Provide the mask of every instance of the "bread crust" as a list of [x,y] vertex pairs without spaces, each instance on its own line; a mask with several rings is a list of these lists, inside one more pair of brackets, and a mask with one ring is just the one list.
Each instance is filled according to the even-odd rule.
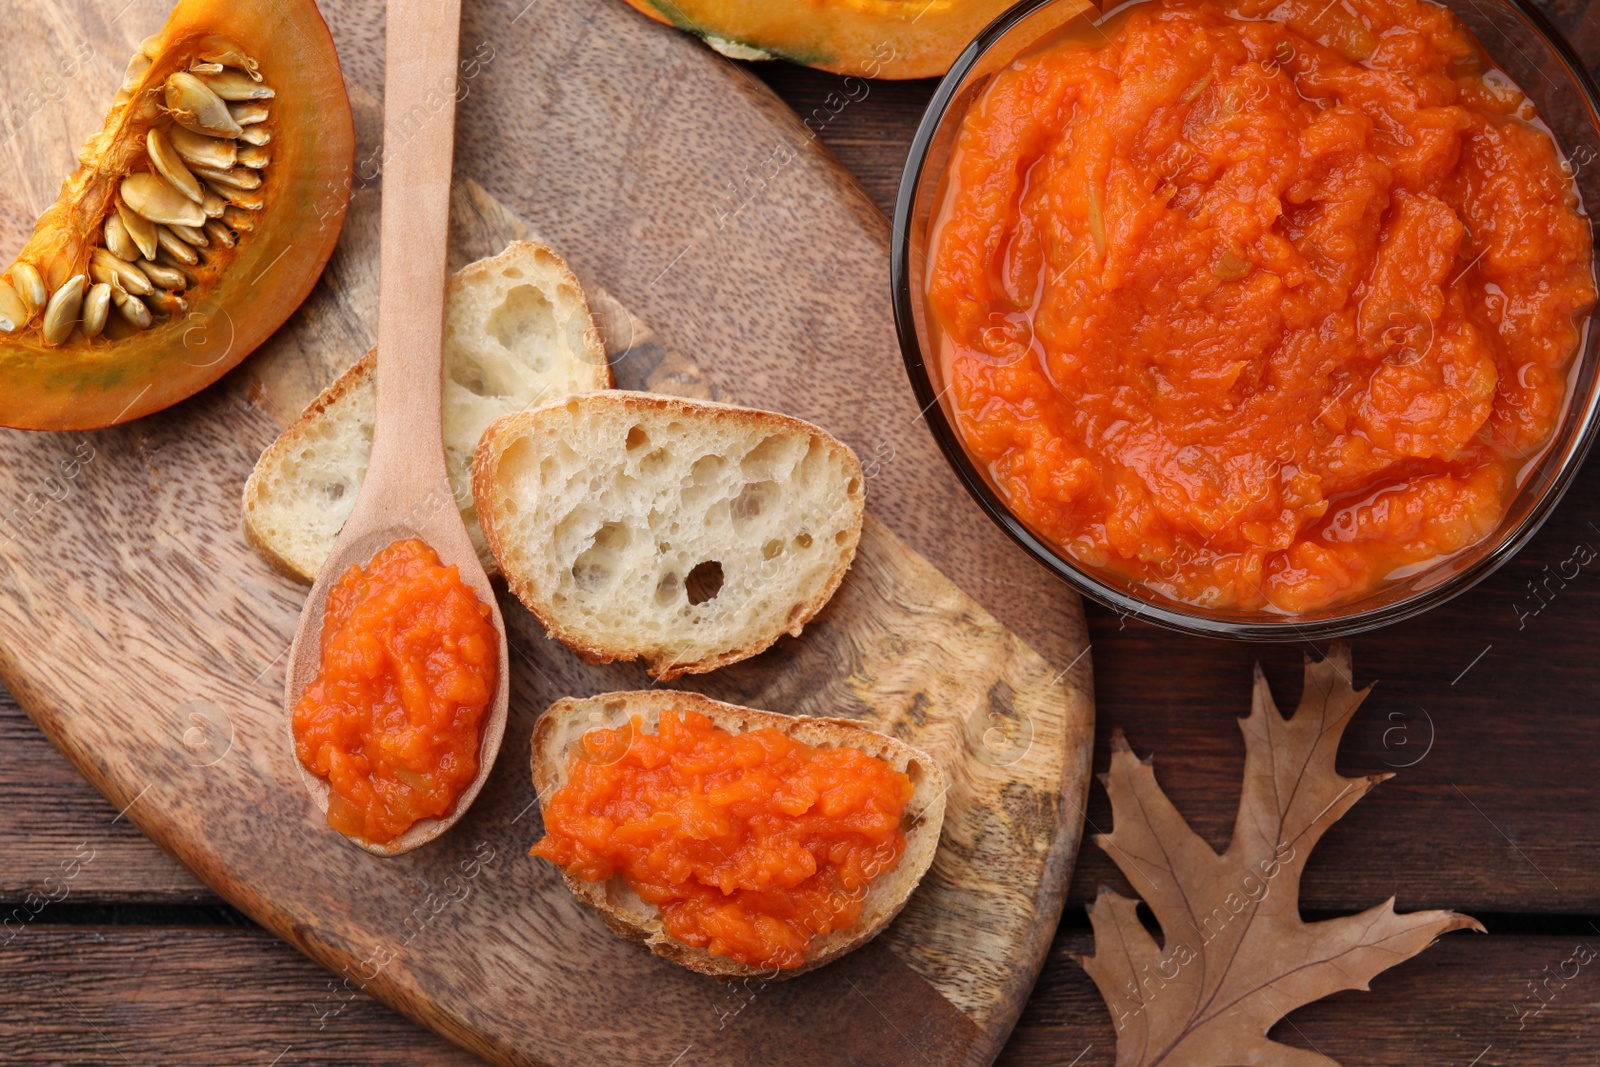
[[611,929],[657,955],[702,974],[727,978],[760,976],[769,980],[787,979],[820,967],[866,943],[890,924],[926,873],[937,850],[945,810],[946,778],[936,761],[923,750],[849,720],[792,716],[729,704],[691,692],[646,690],[558,700],[540,716],[532,738],[531,769],[537,796],[546,798],[566,782],[568,748],[592,728],[624,726],[637,713],[647,734],[655,731],[661,712],[690,710],[704,714],[719,728],[735,733],[771,727],[814,747],[850,747],[885,760],[910,775],[916,789],[902,822],[907,844],[897,864],[873,880],[862,903],[861,916],[855,925],[814,939],[802,966],[776,972],[748,966],[678,941],[665,931],[657,912],[631,892],[620,877],[599,884],[561,872],[566,886],[580,902],[598,912]]
[[554,249],[541,243],[517,239],[509,243],[501,253],[470,262],[457,271],[449,280],[449,288],[466,287],[475,284],[479,277],[492,274],[509,265],[516,265],[524,258],[531,259],[541,269],[557,275],[557,284],[567,286],[577,293],[581,312],[590,325],[584,336],[587,357],[580,362],[595,374],[589,387],[594,390],[611,389],[615,383],[607,352],[586,291],[569,266]]
[[[265,504],[265,471],[278,468],[283,455],[299,447],[331,406],[355,389],[362,387],[375,373],[377,350],[373,348],[329,384],[282,433],[261,453],[241,495],[245,540],[273,569],[289,578],[309,584],[316,580],[316,572],[309,573],[281,555],[253,522],[258,508]],[[587,388],[606,391],[615,381],[587,297],[579,281],[559,255],[543,244],[521,240],[511,242],[501,253],[469,263],[450,277],[450,290],[475,286],[479,279],[496,273],[508,266],[520,266],[530,259],[537,268],[555,275],[554,284],[568,286],[578,295],[582,313],[592,325],[585,335],[586,355],[579,361],[594,374]]]
[[247,542],[279,573],[307,584],[314,583],[317,574],[307,573],[282,556],[256,529],[252,520],[257,508],[263,504],[265,472],[276,467],[279,459],[286,453],[299,446],[328,408],[367,380],[375,371],[377,352],[375,346],[313,399],[298,417],[263,451],[245,485],[242,495],[243,526]]
[[480,523],[487,544],[512,592],[541,623],[549,634],[591,664],[643,658],[652,677],[668,682],[687,674],[705,673],[762,653],[786,633],[795,638],[834,595],[855,558],[864,516],[864,493],[851,498],[848,544],[842,545],[827,579],[809,599],[787,629],[752,634],[737,646],[687,663],[597,642],[567,622],[535,589],[526,575],[507,563],[512,559],[511,549],[500,528],[501,504],[505,501],[497,486],[499,460],[518,439],[542,432],[541,424],[567,405],[615,405],[639,414],[647,413],[691,419],[726,418],[745,428],[813,437],[845,458],[854,478],[866,480],[855,451],[821,427],[786,414],[710,401],[623,390],[568,395],[527,411],[501,416],[485,430],[474,458],[472,487]]

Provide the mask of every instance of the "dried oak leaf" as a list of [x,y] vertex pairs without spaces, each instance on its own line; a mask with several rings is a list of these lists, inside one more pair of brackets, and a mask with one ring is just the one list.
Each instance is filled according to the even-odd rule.
[[1366,989],[1372,976],[1420,952],[1443,933],[1461,928],[1484,929],[1472,918],[1446,910],[1396,914],[1393,898],[1358,915],[1305,924],[1298,914],[1299,883],[1306,859],[1324,831],[1389,774],[1346,779],[1335,771],[1336,750],[1344,729],[1368,692],[1352,690],[1350,651],[1340,642],[1320,663],[1307,660],[1303,698],[1293,719],[1283,719],[1257,666],[1250,717],[1240,720],[1246,743],[1244,782],[1232,842],[1221,856],[1193,832],[1156,784],[1151,763],[1135,757],[1120,731],[1114,736],[1111,770],[1103,779],[1113,802],[1114,832],[1095,838],[1144,897],[1160,926],[1164,943],[1159,946],[1137,917],[1138,902],[1103,887],[1089,909],[1096,953],[1079,960],[1099,988],[1118,1028],[1117,1067],[1231,1067],[1235,1065],[1338,1067],[1327,1057],[1269,1040],[1265,1034],[1286,1013],[1339,990]]

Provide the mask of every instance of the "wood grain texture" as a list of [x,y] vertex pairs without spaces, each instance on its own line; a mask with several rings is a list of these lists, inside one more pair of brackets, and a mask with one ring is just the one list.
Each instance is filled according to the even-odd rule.
[[[1600,803],[1594,764],[1595,619],[1600,616],[1600,589],[1591,567],[1521,631],[1512,605],[1530,603],[1525,583],[1568,558],[1577,540],[1600,546],[1600,465],[1591,463],[1547,527],[1505,571],[1465,597],[1425,617],[1353,641],[1359,681],[1380,681],[1347,735],[1341,771],[1364,774],[1413,760],[1438,735],[1427,755],[1354,809],[1314,852],[1303,889],[1307,908],[1348,912],[1396,892],[1402,907],[1451,906],[1473,913],[1533,911],[1593,917],[1600,908],[1600,867],[1590,862]],[[292,1042],[281,1064],[476,1062],[363,997],[321,1031],[307,1005],[326,995],[327,972],[267,935],[232,932],[199,942],[194,932],[61,929],[48,909],[29,927],[30,957],[0,948],[0,1003],[23,1009],[1,1017],[0,1061],[43,1064],[122,1063],[112,1043],[59,1001],[13,992],[47,966],[97,1025],[115,1022],[141,1036],[136,1062],[266,1064]],[[1511,1006],[1543,972],[1567,959],[1567,940],[1498,936],[1450,940],[1378,979],[1373,995],[1348,994],[1297,1012],[1289,1021],[1348,1064],[1468,1064],[1491,1043],[1479,1066],[1590,1062],[1595,1029],[1593,969],[1520,1032]],[[1106,767],[1105,738],[1120,725],[1140,752],[1154,752],[1161,782],[1208,841],[1225,843],[1244,755],[1235,725],[1253,659],[1261,659],[1281,698],[1299,692],[1300,649],[1243,646],[1176,637],[1089,604],[1101,740],[1094,766]],[[0,901],[18,904],[86,840],[100,852],[73,883],[69,902],[216,900],[212,893],[140,835],[61,758],[12,702],[0,699],[0,856]],[[1121,877],[1090,847],[1075,873],[1067,920],[1002,1060],[1013,1067],[1065,1067],[1092,1045],[1076,1066],[1110,1064],[1111,1019],[1071,954],[1088,950],[1080,906],[1099,882]],[[856,174],[880,206],[890,203],[910,137],[933,83],[881,83],[817,127],[821,141]],[[804,117],[842,89],[841,78],[783,64],[752,67]],[[1561,25],[1590,58],[1600,58],[1600,22],[1579,2],[1560,5]],[[217,1057],[205,1041],[219,1020],[240,1030],[238,1056]],[[199,982],[230,994],[218,1015],[204,1012],[194,993]],[[1109,829],[1109,809],[1098,786],[1091,791],[1089,821]],[[125,17],[156,21],[164,12],[157,0],[140,0]],[[273,397],[242,394],[239,401],[274,411]],[[0,186],[0,212],[16,203],[17,188]],[[1451,682],[1490,643],[1495,646],[1452,687]],[[210,969],[217,959],[238,961],[236,970]],[[15,143],[0,158],[12,174]],[[1553,887],[1518,851],[1554,877]],[[1278,1033],[1299,1044],[1288,1023]],[[1481,816],[1451,786],[1468,793]]]
[[0,979],[0,1058],[15,1064],[110,1065],[173,1063],[291,1067],[309,1064],[469,1067],[483,1061],[364,996],[342,1002],[338,985],[323,969],[262,931],[207,928],[96,927],[32,928],[5,949],[6,967]]
[[0,918],[6,913],[3,905],[20,905],[31,896],[49,894],[45,879],[61,879],[63,867],[85,844],[96,852],[96,861],[80,866],[69,892],[78,901],[97,903],[153,902],[163,904],[216,903],[216,895],[144,836],[55,751],[49,742],[8,695],[0,703],[0,797],[4,797],[5,815],[0,821],[0,853],[7,858],[0,866]]
[[[1593,1035],[1600,1024],[1600,957],[1587,964],[1567,961],[1585,959],[1600,948],[1600,934],[1563,936],[1459,936],[1445,939],[1414,960],[1376,977],[1369,992],[1341,993],[1298,1010],[1270,1032],[1274,1040],[1320,1053],[1348,1066],[1401,1067],[1429,1064],[1480,1067],[1539,1067],[1593,1062]],[[1035,997],[999,1063],[1005,1067],[1111,1067],[1115,1062],[1115,1029],[1093,985],[1067,956],[1091,950],[1091,935],[1076,931],[1062,936],[1052,952],[1051,974],[1060,976]],[[1543,980],[1560,972],[1572,977],[1541,987]]]
[[[652,324],[723,340],[695,357],[619,314],[610,321],[619,383],[710,392],[709,378],[736,383],[738,399],[798,411],[837,430],[869,459],[871,521],[855,571],[804,637],[694,686],[737,703],[867,719],[935,751],[952,774],[946,847],[903,920],[873,944],[812,975],[763,990],[736,1027],[724,1025],[726,990],[623,945],[560,890],[553,871],[520,855],[539,831],[521,761],[504,760],[458,829],[420,853],[379,864],[336,838],[295,789],[295,768],[281,741],[281,662],[303,592],[252,556],[238,532],[237,495],[256,454],[321,386],[368,347],[376,302],[377,186],[358,187],[339,252],[312,299],[242,371],[193,401],[136,425],[73,438],[13,434],[0,439],[0,496],[23,501],[40,477],[68,483],[22,521],[0,552],[0,673],[36,721],[121,812],[260,923],[334,969],[345,992],[367,990],[499,1063],[592,1062],[597,1031],[611,1034],[608,1063],[661,1063],[693,1046],[711,1063],[986,1062],[999,1050],[1048,947],[1078,839],[1091,733],[1088,660],[1077,599],[1046,586],[998,604],[1029,620],[1046,649],[1071,649],[1055,667],[907,545],[914,536],[966,568],[1027,573],[1030,566],[959,495],[911,408],[878,296],[888,226],[834,164],[797,141],[776,178],[730,216],[749,231],[695,280],[721,289],[672,295]],[[472,11],[479,32],[464,32],[456,259],[497,252],[519,225],[467,179],[515,176],[534,226],[570,253],[574,240],[652,247],[634,232],[676,211],[719,211],[710,175],[761,166],[763,146],[791,131],[793,121],[760,85],[687,40],[609,4]],[[515,697],[506,749],[526,751],[533,714],[559,696],[640,686],[637,667],[586,667],[508,609]],[[376,4],[328,4],[355,103],[362,152],[380,174]],[[615,157],[617,108],[648,105],[654,156]],[[635,262],[574,263],[590,285],[637,284]],[[70,13],[132,46],[140,31],[88,3]],[[609,182],[639,181],[626,198],[592,179],[598,157]],[[718,122],[681,107],[693,99],[718,106]],[[676,92],[652,97],[644,87],[669,75]],[[753,326],[762,344],[725,347]],[[797,265],[798,219],[812,253]],[[659,165],[689,168],[663,185]],[[29,167],[65,165],[42,150]],[[839,1013],[841,998],[860,998],[861,1009]]]
[[[6,950],[7,967],[0,974],[0,1058],[32,1067],[120,1064],[389,1065],[460,1067],[482,1062],[366,998],[353,999],[338,1015],[322,1016],[340,1000],[325,971],[263,932],[248,929],[39,926]],[[1273,1038],[1366,1067],[1413,1067],[1422,1064],[1486,1067],[1546,1067],[1550,1064],[1588,1064],[1599,1019],[1596,964],[1583,965],[1566,983],[1556,977],[1536,1001],[1529,987],[1562,970],[1581,945],[1600,949],[1600,935],[1449,938],[1412,963],[1377,977],[1371,992],[1341,994],[1304,1008],[1274,1030]],[[1114,1029],[1090,981],[1067,956],[1089,950],[1088,931],[1070,929],[1059,938],[1047,970],[1054,980],[1040,986],[999,1062],[1002,1067],[1109,1067],[1114,1063]],[[732,1028],[753,1020],[761,998],[732,985],[722,1006]],[[855,992],[835,1009],[846,1018],[872,1010]],[[597,1032],[591,1062],[604,1063],[611,1035]]]
[[[696,361],[746,403],[777,408],[826,425],[877,470],[870,489],[883,522],[1048,660],[1065,666],[1083,650],[1075,620],[1079,603],[1059,585],[1039,582],[1037,570],[967,499],[939,455],[906,383],[886,298],[889,225],[851,176],[816,147],[815,132],[744,69],[726,63],[702,78],[699,43],[611,2],[584,0],[568,5],[539,4],[514,27],[489,6],[467,9],[462,34],[464,54],[484,41],[497,51],[459,111],[458,143],[499,145],[488,165],[471,175],[495,198],[558,242],[579,277],[597,279],[671,347]],[[641,61],[647,47],[671,58],[658,67]],[[681,147],[708,136],[718,145],[686,154]],[[512,118],[527,107],[539,116],[535,124]],[[640,99],[652,103],[647,118],[636,109]],[[1021,595],[1000,583],[1025,585]]]
[[[942,846],[928,879],[883,938],[944,996],[985,1029],[997,1026],[1025,1000],[1034,975],[1013,961],[1040,945],[1038,893],[1060,890],[1049,882],[1064,827],[1080,833],[1092,726],[1088,693],[1073,691],[1069,672],[1052,667],[895,535],[871,509],[874,469],[868,469],[869,504],[855,563],[830,602],[797,640],[782,642],[771,652],[704,677],[685,677],[674,684],[735,703],[761,708],[794,709],[866,721],[926,750],[950,775]],[[732,403],[741,399],[661,340],[593,279],[584,279],[619,387]],[[544,239],[469,179],[458,184],[454,246],[463,260],[518,239]]]
[[[1316,911],[1354,910],[1396,893],[1402,908],[1451,907],[1474,913],[1600,914],[1600,870],[1591,861],[1595,825],[1600,825],[1600,786],[1594,774],[1593,626],[1600,613],[1600,581],[1587,571],[1520,632],[1511,606],[1545,567],[1567,558],[1576,542],[1600,543],[1586,523],[1600,521],[1600,465],[1590,465],[1557,515],[1514,563],[1479,589],[1429,615],[1438,622],[1352,639],[1358,683],[1378,683],[1347,734],[1339,766],[1346,773],[1398,772],[1329,832],[1309,862],[1302,903]],[[1163,787],[1203,837],[1220,848],[1230,832],[1244,752],[1232,720],[1244,711],[1252,662],[1262,661],[1275,690],[1287,702],[1299,692],[1300,650],[1289,646],[1254,648],[1177,637],[1090,606],[1099,726],[1095,768],[1106,768],[1108,731],[1121,727],[1141,754],[1152,754]],[[80,841],[89,841],[112,861],[87,868],[74,887],[75,900],[213,900],[210,893],[116,815],[117,809],[72,771],[19,712],[0,709],[0,792],[8,804],[0,825],[0,901],[33,893]],[[1068,905],[1081,906],[1101,881],[1130,889],[1102,853],[1085,849],[1073,878]],[[1090,833],[1111,827],[1109,804],[1096,786],[1087,805]],[[1494,646],[1455,684],[1451,682],[1490,645]]]
[[[460,790],[449,813],[418,820],[385,842],[351,836],[352,842],[375,855],[394,856],[422,846],[448,831],[468,811],[490,774],[503,740],[509,701],[509,651],[496,594],[454,501],[446,470],[442,430],[443,325],[453,181],[455,94],[437,88],[455,83],[461,0],[393,0],[386,27],[385,54],[394,60],[386,68],[384,121],[385,165],[390,191],[380,205],[378,345],[374,367],[374,423],[367,467],[355,502],[306,597],[285,664],[284,710],[292,716],[321,671],[328,598],[352,567],[364,567],[385,549],[408,539],[422,540],[484,605],[495,637],[496,684],[482,713],[475,776]],[[301,780],[319,812],[328,813],[333,792],[330,780],[296,761]],[[283,733],[292,752],[299,745],[292,720]]]

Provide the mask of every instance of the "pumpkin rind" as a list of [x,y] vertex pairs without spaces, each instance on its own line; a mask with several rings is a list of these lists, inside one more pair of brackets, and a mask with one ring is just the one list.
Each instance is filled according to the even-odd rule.
[[[125,422],[168,407],[213,383],[268,338],[307,297],[336,245],[348,203],[354,159],[354,122],[332,39],[314,0],[180,0],[157,39],[158,56],[136,92],[158,85],[210,37],[225,39],[247,50],[275,92],[272,115],[264,125],[271,133],[271,165],[260,172],[266,206],[227,256],[224,269],[190,268],[198,283],[185,293],[191,306],[144,331],[86,339],[79,332],[63,345],[47,347],[35,329],[0,336],[0,425],[26,429],[79,430]],[[145,154],[145,137],[133,106],[86,145],[85,164],[65,180],[57,202],[44,213],[18,259],[45,265],[45,283],[51,292],[88,265],[104,214],[113,210],[122,174]]]
[[752,58],[759,52],[840,74],[874,78],[901,79],[942,76],[967,44],[1016,0],[657,0],[626,0],[633,7],[656,20],[703,37],[718,50],[738,58]]

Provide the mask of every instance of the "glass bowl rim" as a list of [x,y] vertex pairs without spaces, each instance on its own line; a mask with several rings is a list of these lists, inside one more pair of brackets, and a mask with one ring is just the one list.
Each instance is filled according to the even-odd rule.
[[[1253,641],[1313,640],[1347,636],[1404,621],[1436,607],[1471,589],[1506,563],[1538,532],[1567,492],[1586,459],[1600,428],[1600,369],[1567,456],[1541,489],[1525,517],[1509,532],[1496,531],[1497,543],[1472,563],[1435,584],[1387,605],[1317,618],[1261,613],[1260,621],[1214,617],[1201,608],[1187,609],[1132,596],[1106,583],[1027,528],[972,461],[945,412],[917,333],[910,278],[911,214],[932,143],[957,92],[974,66],[1019,23],[1043,8],[1070,0],[1023,0],[995,19],[966,47],[940,81],[915,131],[896,196],[890,245],[891,292],[897,338],[920,413],[949,465],[985,514],[1034,559],[1083,594],[1121,614],[1188,634]],[[1600,89],[1568,41],[1530,0],[1492,0],[1516,11],[1563,61],[1568,75],[1589,107],[1600,137]],[[1599,303],[1587,314],[1584,346],[1576,358],[1600,360],[1589,351],[1600,342],[1588,340],[1589,331],[1600,327]],[[1600,217],[1585,203],[1592,236]],[[1117,0],[1111,10],[1121,10],[1137,0]],[[1083,14],[1092,18],[1106,16],[1091,5]],[[1600,247],[1596,247],[1594,265],[1600,268]],[[1559,436],[1546,447],[1559,447]]]

